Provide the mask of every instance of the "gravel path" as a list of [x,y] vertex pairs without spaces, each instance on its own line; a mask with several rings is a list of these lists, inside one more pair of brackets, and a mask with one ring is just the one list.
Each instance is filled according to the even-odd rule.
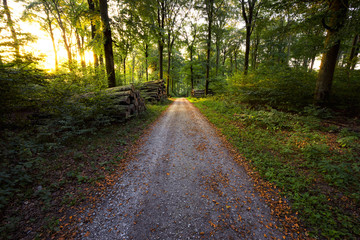
[[93,221],[89,223],[82,223],[79,227],[82,233],[78,235],[78,239],[263,239],[282,238],[283,234],[278,229],[275,222],[271,217],[269,208],[253,189],[253,184],[243,168],[234,161],[214,129],[194,106],[185,99],[177,99],[153,127],[137,150],[125,173],[115,185],[107,197],[93,211]]

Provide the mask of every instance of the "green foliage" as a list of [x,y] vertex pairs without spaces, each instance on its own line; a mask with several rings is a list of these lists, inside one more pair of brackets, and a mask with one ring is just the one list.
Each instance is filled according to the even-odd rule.
[[[85,70],[75,69],[69,73],[65,72],[54,75],[47,74],[33,67],[32,64],[1,64],[0,78],[1,116],[1,125],[0,134],[2,140],[0,144],[0,156],[2,160],[0,164],[0,210],[3,211],[8,203],[16,196],[20,197],[28,197],[33,193],[30,187],[25,192],[26,187],[42,180],[40,176],[43,172],[33,175],[33,169],[42,169],[42,165],[47,161],[40,155],[59,149],[72,142],[76,137],[94,133],[101,128],[116,121],[109,114],[107,107],[110,103],[109,97],[102,90],[107,85],[102,71],[94,72],[90,69]],[[36,193],[37,197],[44,198],[48,195],[44,191]],[[84,176],[80,176],[77,181],[82,182],[89,180]],[[90,97],[84,98],[83,94],[92,92]],[[82,157],[78,155],[74,159],[80,161]]]
[[360,76],[360,70],[355,70],[351,71],[346,69],[341,68],[335,71],[334,81],[332,89],[331,105],[336,107],[344,111],[344,110],[349,114],[355,115],[360,113],[360,80],[359,82]]
[[286,113],[269,107],[254,106],[235,101],[240,99],[227,95],[222,95],[211,98],[192,100],[201,110],[228,138],[231,142],[247,160],[251,164],[257,169],[264,178],[277,185],[290,202],[294,211],[298,211],[300,217],[312,232],[312,236],[322,238],[346,239],[359,238],[360,221],[357,217],[360,200],[359,188],[360,188],[359,161],[358,150],[360,146],[358,134],[345,128],[338,133],[336,143],[329,138],[329,134],[335,135],[339,129],[335,127],[324,128],[319,117],[328,115],[325,110],[312,107],[307,108],[303,114]]
[[315,73],[311,72],[307,72],[302,69],[291,68],[283,65],[261,65],[256,72],[252,72],[245,76],[238,74],[230,78],[230,91],[232,91],[234,96],[242,102],[247,102],[253,104],[265,104],[273,107],[291,110],[299,110],[312,103],[313,97],[313,91],[315,87],[316,77]]
[[1,101],[0,112],[0,122],[4,123],[7,117],[6,113],[23,108],[30,107],[34,105],[34,101],[33,97],[37,90],[39,86],[43,84],[45,76],[43,72],[35,67],[31,62],[25,62],[21,63],[16,63],[0,64],[0,97]]

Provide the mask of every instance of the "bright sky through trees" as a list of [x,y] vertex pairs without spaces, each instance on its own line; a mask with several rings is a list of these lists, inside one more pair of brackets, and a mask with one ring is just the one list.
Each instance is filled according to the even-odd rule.
[[[52,43],[49,34],[45,31],[41,29],[39,23],[35,22],[23,21],[21,18],[25,10],[24,3],[12,1],[8,1],[8,4],[18,27],[20,28],[22,32],[29,33],[36,37],[36,39],[23,47],[24,52],[33,53],[37,57],[41,57],[40,67],[51,71],[55,69],[55,65],[54,54]],[[63,46],[60,43],[57,47],[59,62],[62,63],[67,61],[67,54]],[[93,62],[92,53],[89,51],[85,51],[85,58],[87,62],[91,63]],[[55,37],[59,43],[61,38],[59,30],[54,30]],[[2,34],[9,34],[8,30],[3,30]]]

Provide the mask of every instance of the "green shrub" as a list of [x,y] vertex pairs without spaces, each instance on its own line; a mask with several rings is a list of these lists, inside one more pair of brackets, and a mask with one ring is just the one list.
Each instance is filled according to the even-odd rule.
[[314,72],[307,72],[300,68],[292,68],[280,65],[271,66],[267,65],[261,66],[255,72],[251,72],[246,76],[240,75],[242,74],[235,75],[229,80],[233,95],[239,96],[242,102],[247,102],[253,104],[265,104],[277,108],[291,110],[300,110],[304,107],[312,103],[313,99],[313,93],[315,88],[316,76]]

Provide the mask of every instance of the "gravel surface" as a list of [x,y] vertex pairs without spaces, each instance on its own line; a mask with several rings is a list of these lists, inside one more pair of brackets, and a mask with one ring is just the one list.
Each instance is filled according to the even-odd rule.
[[80,223],[79,230],[83,233],[78,234],[78,239],[270,239],[274,237],[282,239],[282,234],[270,214],[270,209],[253,189],[253,184],[244,169],[233,160],[227,149],[215,130],[195,107],[185,99],[177,99],[157,122],[137,148],[125,172],[111,190],[106,198],[98,204],[93,213],[93,221],[89,223]]

